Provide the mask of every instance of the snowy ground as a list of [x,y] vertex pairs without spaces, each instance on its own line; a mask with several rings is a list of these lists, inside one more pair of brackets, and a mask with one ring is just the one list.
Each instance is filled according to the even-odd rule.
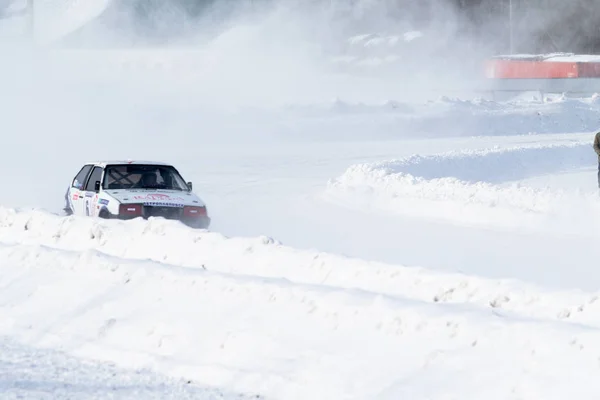
[[54,399],[73,398],[90,400],[95,399],[129,399],[133,398],[156,399],[198,399],[215,400],[261,398],[254,396],[243,396],[232,393],[224,393],[209,389],[200,388],[190,381],[168,379],[146,370],[135,371],[118,368],[113,364],[79,360],[53,350],[33,348],[22,345],[9,338],[0,338],[0,394],[3,399]]
[[[2,331],[30,345],[61,349],[79,357],[108,360],[129,368],[150,368],[205,385],[225,387],[233,391],[265,393],[266,397],[299,399],[316,397],[383,398],[440,396],[509,398],[534,393],[557,399],[572,394],[575,386],[579,398],[588,398],[600,388],[593,384],[600,354],[597,344],[597,294],[576,290],[553,291],[515,281],[488,280],[465,275],[354,260],[333,255],[295,250],[266,239],[227,238],[215,233],[194,232],[163,221],[123,223],[57,217],[43,213],[5,213],[1,218],[3,246],[0,250]],[[572,375],[549,386],[546,377],[564,374],[566,366]],[[459,377],[469,371],[487,371],[469,380],[468,387]],[[166,237],[178,246],[163,246]]]
[[[239,50],[236,40],[254,30],[240,30],[201,50],[85,51],[40,49],[10,54],[19,61],[1,65],[3,129],[12,133],[3,138],[0,177],[6,190],[0,194],[0,390],[9,397],[94,398],[140,396],[145,398],[386,399],[530,399],[597,399],[600,388],[596,375],[600,366],[598,235],[600,226],[600,199],[597,186],[597,158],[591,147],[600,109],[598,98],[515,99],[507,102],[437,96],[423,102],[387,80],[336,72],[308,59],[303,49],[263,48],[263,58],[248,60],[248,41]],[[122,222],[59,216],[66,186],[85,160],[120,158],[156,159],[173,162],[208,205],[213,222],[210,231],[194,231],[176,223],[159,220]]]

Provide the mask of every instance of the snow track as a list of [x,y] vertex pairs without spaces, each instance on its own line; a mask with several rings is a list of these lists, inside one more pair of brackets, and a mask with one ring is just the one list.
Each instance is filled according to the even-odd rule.
[[565,220],[571,219],[573,207],[583,207],[582,214],[597,215],[600,204],[596,193],[575,193],[552,189],[536,189],[520,185],[517,180],[592,166],[597,162],[590,143],[575,142],[568,144],[556,144],[484,150],[454,152],[429,156],[413,156],[398,160],[353,165],[342,176],[330,181],[324,197],[331,201],[356,208],[442,219],[462,224],[533,227],[550,214],[555,217],[566,211]]
[[142,370],[132,371],[116,368],[113,364],[83,361],[53,350],[43,350],[24,346],[8,338],[0,338],[0,394],[3,399],[28,399],[33,398],[41,400],[75,398],[83,400],[114,399],[130,399],[134,398],[153,399],[237,400],[247,399],[256,397],[245,397],[240,395],[199,388],[190,381],[169,380],[152,372]]
[[[207,386],[226,387],[237,392],[289,399],[320,398],[396,398],[422,392],[432,396],[464,394],[464,388],[453,386],[447,376],[494,367],[494,374],[478,376],[469,392],[475,398],[512,398],[534,390],[549,399],[564,397],[574,386],[591,388],[593,371],[600,353],[596,338],[600,322],[597,316],[600,305],[596,293],[548,291],[517,282],[480,279],[457,274],[444,274],[417,268],[395,266],[288,248],[268,238],[244,239],[190,230],[176,223],[158,220],[121,222],[69,217],[63,218],[46,213],[3,209],[0,218],[0,308],[0,334],[16,336],[29,345],[59,348],[75,356],[112,361],[123,367],[138,368],[148,367]],[[544,373],[557,374],[569,365],[588,366],[582,373],[548,386]],[[541,362],[548,366],[543,373],[536,367]],[[501,391],[496,379],[507,380]],[[517,378],[527,373],[527,382]]]

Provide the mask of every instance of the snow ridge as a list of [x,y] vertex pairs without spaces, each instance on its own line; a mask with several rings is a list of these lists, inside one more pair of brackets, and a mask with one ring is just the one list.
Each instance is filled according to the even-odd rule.
[[[600,351],[595,334],[600,327],[598,294],[579,291],[552,291],[514,281],[500,281],[371,262],[289,248],[270,238],[228,238],[216,233],[191,230],[173,221],[107,221],[89,218],[61,217],[43,212],[0,209],[0,288],[0,335],[18,336],[26,345],[59,348],[71,355],[112,362],[127,368],[150,368],[206,386],[226,387],[238,393],[259,393],[267,398],[302,399],[320,397],[357,399],[405,397],[417,393],[453,395],[463,390],[448,384],[448,375],[465,373],[456,367],[458,360],[463,368],[482,369],[491,361],[498,373],[482,379],[471,388],[475,398],[498,391],[497,376],[511,376],[517,363],[520,367],[518,374],[529,373],[528,388],[506,387],[501,395],[507,398],[533,389],[554,398],[571,392],[573,385],[591,388],[593,369],[549,388],[537,365],[561,352],[561,363],[550,363],[544,373],[558,374],[567,365],[596,365]],[[498,347],[511,350],[498,354]],[[400,384],[410,377],[411,385]]]
[[[40,246],[72,253],[86,253],[95,258],[97,253],[123,260],[168,264],[170,268],[161,270],[173,275],[174,267],[183,268],[182,273],[187,274],[196,270],[257,283],[294,283],[303,285],[356,290],[383,295],[404,297],[426,302],[451,302],[468,303],[478,306],[503,308],[529,317],[544,318],[555,318],[562,315],[574,297],[579,297],[579,303],[596,302],[595,297],[583,292],[577,296],[572,292],[544,294],[544,290],[518,282],[492,280],[429,270],[360,260],[332,254],[294,249],[268,237],[245,238],[239,237],[230,238],[215,232],[192,230],[176,222],[152,218],[148,221],[110,221],[81,217],[62,217],[42,211],[21,211],[0,208],[0,243],[4,243],[6,252],[13,246]],[[21,259],[38,257],[23,251]],[[501,301],[506,297],[511,297],[512,301]],[[547,307],[553,304],[549,313]]]
[[555,214],[567,206],[599,207],[595,194],[574,193],[526,187],[510,182],[528,177],[594,165],[595,155],[589,143],[574,142],[569,144],[558,144],[458,152],[426,156],[416,155],[399,160],[353,165],[339,177],[330,181],[324,195],[326,199],[348,206],[379,211],[439,218],[467,224],[491,224],[503,226],[526,225],[539,221],[539,217],[551,213]]
[[589,143],[574,142],[570,144],[547,144],[528,147],[496,148],[480,150],[469,150],[429,156],[415,155],[402,159],[369,164],[364,165],[367,169],[382,170],[388,174],[399,173],[410,175],[427,180],[438,179],[450,177],[470,183],[484,182],[493,183],[499,183],[517,180],[541,174],[549,174],[586,166],[592,165],[596,157]]

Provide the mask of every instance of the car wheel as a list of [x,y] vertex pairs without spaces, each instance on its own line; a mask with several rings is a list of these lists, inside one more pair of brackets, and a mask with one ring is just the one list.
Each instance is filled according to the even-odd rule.
[[104,209],[100,211],[99,216],[100,218],[105,219],[110,219],[110,215],[108,211],[105,209]]

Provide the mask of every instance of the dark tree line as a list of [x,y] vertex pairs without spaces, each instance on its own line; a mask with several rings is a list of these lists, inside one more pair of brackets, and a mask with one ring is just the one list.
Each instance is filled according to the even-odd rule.
[[469,30],[483,38],[487,38],[489,32],[500,39],[499,48],[509,49],[511,18],[512,13],[512,27],[514,47],[515,52],[567,52],[596,54],[600,53],[600,2],[596,0],[448,0],[454,3]]
[[[412,17],[426,23],[441,18],[437,10],[451,8],[458,20],[457,41],[463,36],[470,39],[477,38],[492,45],[497,52],[553,52],[600,53],[600,0],[380,0],[379,2],[387,12],[398,18]],[[188,21],[199,19],[205,14],[218,7],[226,10],[228,6],[233,7],[240,2],[233,0],[129,0],[135,11],[141,25],[154,29],[164,16],[184,13]],[[358,0],[335,0],[339,4],[350,4]],[[277,0],[253,0],[258,3],[277,2]],[[319,0],[305,0],[306,3],[317,4]],[[320,0],[326,7],[332,0]],[[278,0],[282,2],[295,0]]]
[[[496,53],[519,52],[523,53],[566,52],[600,54],[600,0],[379,0],[366,2],[370,7],[361,18],[376,23],[382,15],[391,20],[405,21],[409,19],[418,27],[420,23],[425,27],[445,22],[449,14],[456,25],[452,40],[460,41],[464,39],[481,45]],[[356,18],[356,14],[347,10],[364,0],[120,0],[112,2],[113,8],[107,12],[106,18],[116,27],[123,26],[132,27],[141,36],[158,40],[192,30],[209,21],[224,20],[243,4],[258,5],[291,2],[309,7],[329,7],[334,3],[340,8],[341,18]],[[0,6],[8,1],[0,0]]]

